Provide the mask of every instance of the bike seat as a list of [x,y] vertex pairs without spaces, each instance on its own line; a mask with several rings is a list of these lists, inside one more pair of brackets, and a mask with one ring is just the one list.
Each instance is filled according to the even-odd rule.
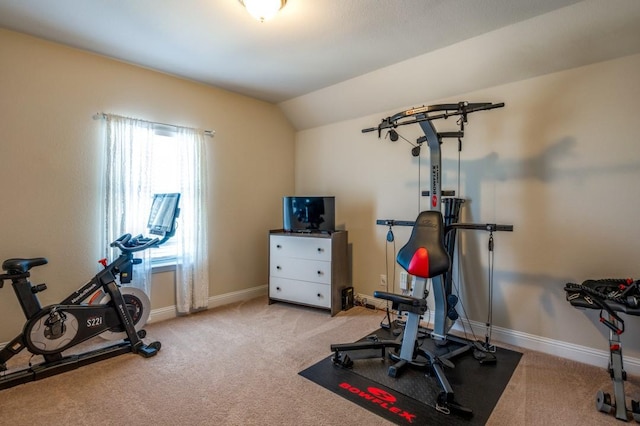
[[423,211],[418,216],[407,244],[400,249],[397,256],[397,261],[409,274],[423,278],[431,278],[443,274],[449,270],[451,261],[444,244],[444,226],[442,214],[437,211]]
[[28,271],[33,267],[43,265],[48,263],[47,259],[42,257],[37,258],[32,258],[28,259],[20,258],[14,258],[5,260],[2,265],[3,270],[15,274],[19,274],[24,273]]

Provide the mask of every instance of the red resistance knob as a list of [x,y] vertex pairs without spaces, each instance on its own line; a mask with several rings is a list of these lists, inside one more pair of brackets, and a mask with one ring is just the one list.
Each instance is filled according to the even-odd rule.
[[105,258],[101,259],[98,261],[106,270],[107,264],[107,259]]

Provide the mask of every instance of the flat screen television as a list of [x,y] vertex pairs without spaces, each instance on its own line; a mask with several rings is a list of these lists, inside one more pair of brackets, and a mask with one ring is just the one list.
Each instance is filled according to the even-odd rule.
[[331,196],[287,196],[283,198],[283,230],[291,232],[331,232],[335,231],[335,197]]
[[162,194],[154,194],[147,227],[148,227],[150,234],[165,236],[166,235],[172,235],[175,225],[175,220],[179,214],[179,210],[178,206],[180,198],[180,193],[164,193]]

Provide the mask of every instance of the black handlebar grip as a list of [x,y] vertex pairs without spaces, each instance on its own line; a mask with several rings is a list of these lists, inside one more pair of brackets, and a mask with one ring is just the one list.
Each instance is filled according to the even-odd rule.
[[128,247],[124,245],[132,238],[129,234],[125,234],[129,237],[124,239],[124,243],[120,240],[123,240],[123,236],[111,244],[112,247],[117,247],[123,252],[128,252],[130,253],[144,250],[150,247],[154,246],[158,244],[160,240],[158,238],[148,239],[144,243],[136,245],[132,247]]
[[503,103],[472,103],[467,106],[467,111],[470,112],[475,112],[479,111],[488,110],[504,107],[506,105]]
[[377,130],[377,128],[373,127],[372,128],[368,128],[364,129],[361,130],[362,133],[366,133],[371,132]]
[[117,247],[121,249],[122,251],[122,249],[127,242],[131,239],[131,234],[126,233],[121,236],[109,245],[112,247]]

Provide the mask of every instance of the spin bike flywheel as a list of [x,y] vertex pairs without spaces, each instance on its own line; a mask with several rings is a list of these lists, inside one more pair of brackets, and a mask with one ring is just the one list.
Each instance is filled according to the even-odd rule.
[[[80,306],[73,306],[66,308],[53,305],[43,309],[37,316],[27,321],[24,330],[24,337],[31,352],[42,355],[59,353],[77,344],[74,340],[79,332],[79,320],[74,313],[81,309],[87,309]],[[124,287],[120,290],[137,333],[141,338],[145,331],[141,329],[148,321],[150,310],[150,302],[148,296],[140,289],[129,287]],[[118,325],[98,335],[107,340],[120,340],[128,338],[123,326]],[[91,300],[89,304],[98,304],[105,305],[111,301],[110,294],[99,291]]]
[[[135,330],[138,332],[146,325],[149,317],[151,308],[149,299],[145,292],[137,288],[131,287],[120,287],[120,291],[124,299],[128,310],[133,322]],[[124,327],[119,327],[119,330],[112,330],[103,332],[99,336],[104,339],[109,341],[125,339],[127,336]],[[108,293],[103,292],[101,297],[92,298],[92,303],[102,304],[106,304],[112,299]]]

